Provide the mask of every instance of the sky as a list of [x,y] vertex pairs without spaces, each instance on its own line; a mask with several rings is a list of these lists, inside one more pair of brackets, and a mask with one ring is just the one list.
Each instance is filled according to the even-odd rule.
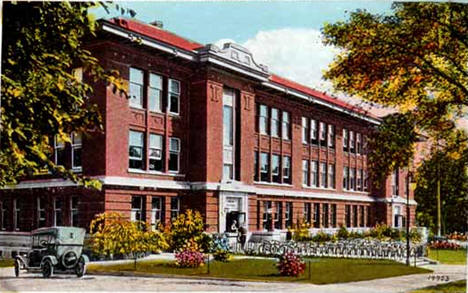
[[[132,9],[137,13],[135,18],[145,22],[162,21],[165,29],[184,37],[203,44],[213,43],[221,47],[226,42],[235,42],[245,47],[251,51],[256,62],[267,66],[271,72],[319,90],[332,93],[332,88],[330,84],[322,79],[322,73],[339,51],[335,48],[323,45],[321,41],[321,29],[325,23],[332,23],[346,20],[350,12],[359,9],[365,9],[371,13],[386,14],[391,13],[391,1],[268,1],[203,1],[177,2],[122,1],[117,3],[124,7]],[[109,14],[102,9],[91,11],[99,18],[108,18],[121,15],[111,8]],[[354,104],[359,101],[337,93],[332,94]],[[373,109],[374,114],[381,115],[388,112],[380,109]]]

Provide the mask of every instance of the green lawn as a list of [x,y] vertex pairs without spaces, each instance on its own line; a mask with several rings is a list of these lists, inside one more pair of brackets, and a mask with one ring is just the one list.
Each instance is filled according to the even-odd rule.
[[440,263],[445,264],[459,264],[461,265],[466,264],[467,253],[465,249],[455,250],[433,249],[429,249],[428,256],[431,259],[438,260]]
[[[431,271],[422,268],[408,267],[402,264],[387,260],[340,259],[324,258],[315,258],[310,260],[311,278],[308,280],[308,267],[304,274],[297,278],[280,276],[276,267],[276,261],[269,259],[243,259],[233,260],[227,263],[214,261],[210,263],[210,274],[207,273],[207,265],[196,269],[186,268],[176,268],[173,262],[156,260],[144,261],[139,262],[137,266],[137,272],[167,275],[181,275],[201,277],[211,277],[241,280],[276,281],[299,282],[308,282],[316,284],[322,284],[346,282],[365,280],[411,274],[426,273]],[[103,272],[134,271],[134,263],[103,266],[93,264],[88,266],[88,272]]]
[[458,292],[456,293],[466,292],[466,280],[459,280],[461,281],[452,282],[450,283],[433,286],[417,290],[411,292],[413,293],[439,293],[454,292],[452,293]]
[[10,267],[14,266],[14,260],[12,259],[0,259],[0,267]]

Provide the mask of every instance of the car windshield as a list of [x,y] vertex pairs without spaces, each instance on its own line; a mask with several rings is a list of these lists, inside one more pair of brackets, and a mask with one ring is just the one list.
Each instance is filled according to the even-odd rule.
[[33,247],[37,247],[41,248],[46,247],[46,246],[55,244],[55,238],[53,235],[47,234],[39,234],[41,235],[37,235],[33,236],[33,240],[32,241]]

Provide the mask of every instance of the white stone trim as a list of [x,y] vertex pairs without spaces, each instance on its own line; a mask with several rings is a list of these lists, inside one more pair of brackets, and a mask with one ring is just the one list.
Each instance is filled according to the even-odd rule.
[[129,177],[109,176],[101,176],[94,179],[98,179],[105,185],[118,185],[122,186],[143,187],[148,187],[164,189],[189,190],[191,186],[187,182],[183,181],[164,180],[158,179],[136,178]]
[[61,187],[78,186],[78,184],[70,180],[58,179],[49,179],[45,180],[33,180],[23,181],[16,185],[8,185],[0,189],[19,189],[40,188],[57,187]]

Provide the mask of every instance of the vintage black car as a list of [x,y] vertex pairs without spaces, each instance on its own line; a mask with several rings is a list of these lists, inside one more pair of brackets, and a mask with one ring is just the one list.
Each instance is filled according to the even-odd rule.
[[15,274],[17,278],[20,274],[20,270],[25,270],[29,272],[42,272],[43,276],[47,278],[51,276],[56,272],[60,272],[73,271],[79,277],[84,276],[86,269],[86,264],[89,260],[87,256],[82,254],[84,238],[86,232],[84,229],[75,227],[50,227],[34,230],[32,233],[32,246],[26,255],[17,255],[15,258]]

